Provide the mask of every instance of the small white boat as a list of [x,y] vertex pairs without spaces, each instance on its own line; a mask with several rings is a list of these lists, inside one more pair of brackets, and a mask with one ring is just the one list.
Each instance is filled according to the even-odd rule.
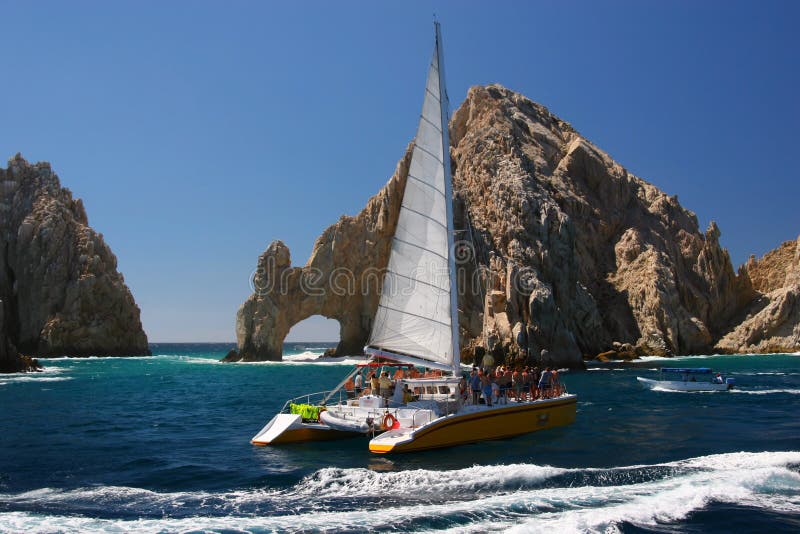
[[709,368],[662,368],[660,380],[637,377],[638,381],[644,386],[655,390],[684,391],[691,392],[714,391],[725,391],[733,388],[735,384],[735,378],[725,377],[719,373],[715,373]]

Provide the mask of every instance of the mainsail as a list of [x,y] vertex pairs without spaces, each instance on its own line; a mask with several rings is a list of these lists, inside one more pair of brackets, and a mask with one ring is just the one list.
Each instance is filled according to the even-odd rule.
[[435,23],[436,44],[428,75],[422,110],[414,145],[402,203],[383,285],[382,294],[367,349],[367,353],[458,372],[460,359],[459,350],[457,303],[453,236],[452,190],[450,166],[448,124],[448,101],[444,84],[443,57],[439,24]]

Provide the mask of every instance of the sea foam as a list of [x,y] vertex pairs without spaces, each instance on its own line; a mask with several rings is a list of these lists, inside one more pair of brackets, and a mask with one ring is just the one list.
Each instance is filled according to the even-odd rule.
[[[531,464],[480,466],[448,471],[418,469],[398,472],[377,472],[364,469],[321,469],[287,490],[253,489],[230,492],[160,493],[136,488],[104,487],[69,490],[44,489],[13,495],[0,495],[0,501],[6,509],[35,504],[60,511],[56,514],[11,511],[0,514],[0,530],[36,532],[69,531],[99,532],[118,531],[134,532],[193,531],[359,531],[373,529],[423,531],[430,529],[470,532],[501,529],[519,532],[550,532],[615,531],[623,522],[643,526],[678,522],[711,503],[725,503],[783,513],[800,513],[800,476],[795,467],[800,461],[800,451],[718,454],[659,464],[609,468],[563,468]],[[126,503],[126,511],[134,513],[139,507],[158,508],[157,514],[139,514],[140,519],[100,519],[61,511],[88,501],[99,507]],[[175,517],[187,502],[200,510],[198,517]],[[251,508],[267,501],[278,504],[273,516]]]

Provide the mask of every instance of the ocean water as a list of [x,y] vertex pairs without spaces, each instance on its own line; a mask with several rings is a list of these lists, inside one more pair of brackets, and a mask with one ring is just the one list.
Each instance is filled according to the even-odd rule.
[[[308,359],[322,353],[327,344],[289,344],[285,363],[220,364],[230,345],[153,344],[153,357],[129,358],[49,359],[44,374],[0,376],[0,532],[317,532],[412,531],[483,532],[493,530],[521,532],[800,532],[800,355],[690,357],[667,361],[653,358],[635,364],[603,365],[561,375],[571,392],[579,394],[577,420],[570,426],[511,439],[414,454],[385,457],[370,454],[363,439],[267,448],[253,447],[248,441],[289,397],[334,387],[348,371],[351,362],[309,363]],[[732,392],[682,393],[650,391],[638,386],[635,376],[655,377],[658,366],[709,366],[736,377],[739,388]]]

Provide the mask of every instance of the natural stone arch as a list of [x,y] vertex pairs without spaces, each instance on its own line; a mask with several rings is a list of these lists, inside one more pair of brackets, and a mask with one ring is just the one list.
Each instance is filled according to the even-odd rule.
[[296,345],[300,346],[305,345],[312,345],[323,344],[338,343],[341,333],[341,324],[338,320],[324,317],[321,315],[314,315],[302,320],[292,326],[284,341],[285,345],[289,346]]
[[369,337],[371,322],[377,308],[383,276],[396,226],[410,160],[410,150],[407,151],[390,180],[356,217],[342,216],[337,223],[327,228],[315,243],[310,257],[304,267],[291,267],[290,249],[281,241],[273,241],[260,257],[253,279],[254,292],[238,310],[236,326],[238,352],[233,352],[225,358],[229,361],[281,361],[283,344],[286,336],[295,324],[316,314],[340,322],[340,338],[336,351],[337,355],[360,354]]

